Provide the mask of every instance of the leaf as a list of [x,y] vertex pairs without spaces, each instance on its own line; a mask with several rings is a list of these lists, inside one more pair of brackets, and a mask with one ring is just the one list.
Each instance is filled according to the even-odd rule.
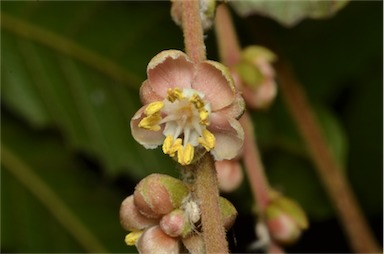
[[78,160],[67,150],[56,136],[51,134],[32,131],[3,113],[2,134],[2,176],[1,180],[2,192],[2,227],[3,233],[1,237],[3,251],[16,252],[38,252],[42,253],[69,252],[117,252],[134,251],[134,248],[128,248],[124,243],[124,232],[119,224],[118,211],[122,198],[120,194],[104,183],[102,179]]
[[250,0],[246,1],[230,1],[231,5],[239,15],[245,17],[254,14],[262,15],[274,19],[287,27],[291,27],[297,24],[305,18],[309,18],[318,19],[331,17],[348,3],[348,0],[332,0],[328,1],[320,0],[294,0],[296,1],[288,0],[279,0],[275,1],[265,0]]
[[[55,127],[61,130],[68,144],[76,151],[80,151],[99,161],[109,175],[114,176],[121,173],[126,173],[137,180],[154,171],[175,173],[172,160],[166,157],[158,150],[148,151],[134,141],[130,133],[129,120],[141,106],[138,96],[138,89],[145,76],[146,64],[161,46],[177,45],[175,36],[160,36],[159,31],[149,32],[148,28],[156,24],[164,25],[163,33],[171,33],[179,30],[170,19],[166,6],[158,4],[159,8],[146,8],[147,5],[138,3],[128,6],[124,3],[80,2],[73,3],[5,2],[2,6],[2,59],[6,64],[2,64],[2,101],[7,108],[25,119],[34,127],[40,129]],[[146,13],[149,17],[142,20],[141,13]],[[158,42],[154,48],[152,41]],[[166,14],[169,19],[162,19]]]

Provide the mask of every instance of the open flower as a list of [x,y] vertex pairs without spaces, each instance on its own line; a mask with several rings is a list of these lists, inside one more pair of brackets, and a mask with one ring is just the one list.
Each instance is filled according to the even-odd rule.
[[141,100],[144,105],[133,117],[131,121],[131,129],[134,139],[148,149],[152,149],[161,145],[164,153],[176,158],[180,164],[185,165],[191,164],[196,154],[207,151],[211,153],[216,160],[231,159],[235,157],[241,149],[244,137],[243,130],[240,124],[237,120],[244,111],[244,102],[241,96],[236,90],[231,77],[227,68],[220,63],[209,60],[196,64],[183,52],[176,50],[166,50],[155,56],[149,63],[147,69],[148,79],[143,82],[140,91]]

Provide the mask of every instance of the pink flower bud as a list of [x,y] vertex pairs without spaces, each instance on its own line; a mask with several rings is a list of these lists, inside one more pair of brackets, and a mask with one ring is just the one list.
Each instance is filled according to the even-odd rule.
[[142,215],[138,210],[134,203],[134,199],[133,195],[129,195],[122,203],[120,209],[120,222],[123,228],[129,231],[143,230],[144,229],[152,225],[154,225],[159,221],[157,220],[148,218]]
[[189,221],[184,212],[180,209],[177,209],[162,217],[161,221],[160,222],[160,226],[163,231],[163,232],[172,237],[177,237],[179,236],[184,237],[188,235],[192,230],[192,226]]
[[219,186],[220,190],[224,192],[231,192],[238,188],[241,184],[243,179],[243,172],[239,161],[235,160],[225,160],[221,161],[216,161],[215,164],[218,178]]
[[166,234],[161,230],[159,226],[155,226],[147,229],[143,233],[137,242],[136,246],[140,253],[144,254],[161,253],[178,254],[180,250],[179,244],[179,240],[171,237]]
[[176,208],[180,207],[183,200],[189,193],[188,187],[181,181],[177,179],[167,175],[157,174],[151,174],[145,178],[136,186],[134,194],[134,202],[140,213],[144,215],[149,218],[157,219],[164,215],[169,213]]
[[308,223],[307,218],[304,212],[298,204],[292,200],[280,195],[276,195],[267,207],[265,211],[266,224],[267,224],[271,237],[277,242],[281,244],[290,244],[295,242],[300,236],[304,229],[308,228]]

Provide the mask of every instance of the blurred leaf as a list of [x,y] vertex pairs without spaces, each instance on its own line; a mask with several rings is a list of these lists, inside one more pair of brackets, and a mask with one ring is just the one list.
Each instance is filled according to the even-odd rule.
[[122,197],[114,190],[110,188],[93,172],[88,169],[73,156],[53,134],[34,132],[25,128],[17,122],[2,114],[2,176],[1,180],[2,194],[2,250],[13,252],[37,252],[44,253],[67,252],[117,252],[132,251],[136,249],[125,246],[124,239],[124,232],[119,224],[118,211]]
[[294,0],[296,1],[288,0],[279,0],[275,1],[265,0],[250,0],[246,1],[231,1],[230,3],[237,13],[241,16],[248,16],[254,14],[258,14],[272,18],[286,26],[293,26],[300,22],[303,18],[312,18],[317,19],[330,17],[342,8],[348,3],[348,0],[332,0],[328,1],[320,0]]
[[[110,175],[125,172],[138,179],[154,171],[175,173],[171,168],[173,164],[171,160],[163,156],[160,151],[148,151],[134,141],[130,133],[129,120],[141,106],[138,96],[138,89],[141,81],[145,79],[145,70],[147,62],[156,53],[152,42],[156,41],[159,45],[172,45],[172,36],[159,36],[158,32],[149,31],[147,28],[159,23],[170,24],[177,31],[171,20],[162,20],[162,13],[155,8],[146,8],[147,5],[136,3],[132,9],[124,3],[91,2],[87,3],[79,2],[74,3],[4,2],[2,6],[2,61],[7,64],[2,64],[2,100],[6,107],[26,119],[31,125],[41,129],[55,125],[63,132],[69,145],[76,150],[81,150],[100,161]],[[149,15],[143,20],[139,14],[145,12]],[[166,28],[163,33],[174,32]]]

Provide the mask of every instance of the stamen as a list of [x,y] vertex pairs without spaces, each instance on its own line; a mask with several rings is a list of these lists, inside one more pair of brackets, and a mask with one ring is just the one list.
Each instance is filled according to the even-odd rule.
[[207,125],[209,124],[208,119],[209,114],[207,110],[203,108],[200,111],[199,109],[200,123],[200,124],[208,126]]
[[189,100],[191,101],[189,102],[192,102],[197,109],[200,109],[204,107],[204,103],[199,95],[195,93],[195,94],[192,95]]
[[159,112],[164,106],[164,102],[160,101],[156,101],[151,103],[146,107],[144,114],[145,113],[147,116],[152,115]]
[[192,162],[194,155],[194,147],[190,144],[188,144],[184,147],[180,147],[180,148],[178,151],[178,162],[182,165],[188,165]]
[[199,137],[198,140],[201,145],[208,151],[210,151],[213,147],[214,149],[215,143],[215,137],[211,132],[206,129],[204,129],[202,135],[203,133],[202,137]]
[[173,103],[174,101],[183,99],[184,97],[183,98],[182,91],[178,88],[173,88],[175,89],[169,88],[167,92],[167,99],[171,102]]
[[164,141],[162,148],[164,153],[170,155],[170,157],[174,157],[177,151],[182,148],[182,140],[181,138],[177,138],[175,141],[173,137],[169,135],[166,138]]
[[125,243],[129,246],[134,246],[137,241],[140,237],[143,232],[144,231],[134,231],[126,235],[125,239]]
[[159,124],[162,118],[160,114],[161,113],[156,113],[154,114],[153,114],[143,118],[139,123],[138,126],[145,129],[155,131],[159,131],[161,128]]

